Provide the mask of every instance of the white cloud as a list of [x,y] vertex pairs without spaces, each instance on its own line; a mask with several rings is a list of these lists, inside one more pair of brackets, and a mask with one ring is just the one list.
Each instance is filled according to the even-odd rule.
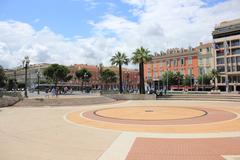
[[29,56],[32,63],[40,63],[44,62],[51,63],[61,63],[67,65],[78,63],[84,63],[97,64],[101,62],[108,63],[109,59],[105,58],[110,56],[113,52],[113,50],[118,43],[115,38],[107,38],[102,36],[98,36],[87,38],[75,38],[71,40],[65,38],[61,35],[55,33],[46,27],[38,31],[33,29],[29,24],[13,21],[7,21],[5,22],[0,22],[0,58],[1,56],[0,65],[7,67],[14,67],[21,64],[23,57],[27,55]]
[[112,15],[105,16],[103,20],[94,24],[95,28],[100,31],[106,31],[117,34],[122,41],[130,50],[139,46],[142,45],[149,48],[153,51],[158,51],[162,49],[166,49],[168,47],[188,47],[188,45],[197,45],[201,41],[211,41],[211,33],[215,25],[222,21],[240,18],[240,12],[239,8],[240,4],[240,0],[229,0],[215,5],[209,8],[206,3],[201,0],[137,0],[121,0],[133,6],[130,11],[132,14],[137,15],[137,21],[133,22],[125,18]]
[[[14,67],[21,64],[21,61],[25,55],[28,55],[33,63],[43,62],[54,63],[54,62],[68,65],[76,63],[84,63],[97,64],[102,62],[107,65],[112,54],[118,50],[126,52],[130,56],[132,51],[141,46],[147,47],[153,52],[172,47],[187,47],[190,45],[195,46],[201,41],[211,41],[211,33],[215,25],[222,21],[240,18],[240,12],[239,8],[240,4],[240,0],[230,0],[222,2],[210,7],[201,0],[126,0],[122,0],[132,6],[130,12],[136,16],[137,21],[132,21],[126,18],[110,14],[106,14],[99,22],[90,21],[93,27],[94,36],[86,38],[79,36],[68,39],[61,35],[54,32],[49,28],[45,27],[40,30],[35,30],[30,24],[14,21],[0,21],[0,64],[6,67]],[[91,0],[89,2],[95,2]]]

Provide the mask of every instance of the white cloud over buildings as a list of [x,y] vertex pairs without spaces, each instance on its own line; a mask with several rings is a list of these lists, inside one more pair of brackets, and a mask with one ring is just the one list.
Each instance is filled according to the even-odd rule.
[[190,45],[196,45],[201,41],[206,42],[211,40],[211,33],[215,25],[222,21],[239,18],[240,12],[239,8],[240,4],[240,0],[229,0],[222,2],[210,7],[201,0],[124,0],[122,1],[132,6],[130,11],[138,20],[132,21],[124,17],[118,16],[111,14],[107,14],[98,21],[91,23],[95,34],[93,36],[84,38],[80,37],[76,37],[71,39],[66,38],[60,34],[53,32],[50,28],[45,27],[40,30],[36,30],[29,24],[16,21],[0,21],[0,64],[6,67],[14,67],[21,64],[21,61],[25,55],[28,55],[33,63],[45,62],[52,63],[61,63],[67,65],[77,63],[86,63],[97,64],[101,62],[109,65],[109,60],[112,54],[118,50],[126,52],[130,56],[132,51],[136,48],[142,46],[149,48],[153,52],[162,50],[171,47],[187,47]]

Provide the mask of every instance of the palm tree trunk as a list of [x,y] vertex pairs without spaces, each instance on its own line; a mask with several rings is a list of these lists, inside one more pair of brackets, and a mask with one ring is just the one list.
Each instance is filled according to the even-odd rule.
[[81,88],[82,93],[83,91],[83,81],[82,79]]
[[120,63],[119,65],[119,90],[121,95],[123,91],[122,84],[122,67]]
[[144,78],[144,64],[142,61],[139,65],[140,79],[140,94],[145,94]]

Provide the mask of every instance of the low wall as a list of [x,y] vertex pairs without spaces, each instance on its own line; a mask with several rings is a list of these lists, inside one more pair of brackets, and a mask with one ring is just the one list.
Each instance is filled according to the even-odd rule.
[[4,107],[11,106],[15,104],[19,101],[23,99],[23,98],[21,94],[21,92],[15,91],[0,91],[0,107]]
[[151,95],[145,94],[104,94],[102,95],[116,100],[156,100],[156,95],[154,94],[149,94]]
[[1,97],[0,98],[0,107],[4,107],[11,106],[18,102],[20,100],[22,100],[18,97],[13,97],[7,96],[3,96]]

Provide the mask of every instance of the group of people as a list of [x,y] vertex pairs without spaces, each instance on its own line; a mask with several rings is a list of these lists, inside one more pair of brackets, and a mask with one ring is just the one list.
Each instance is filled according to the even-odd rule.
[[65,88],[64,86],[61,90],[59,87],[54,88],[56,87],[48,88],[45,89],[45,95],[47,99],[48,97],[49,99],[50,93],[52,97],[56,97],[61,94],[65,94],[69,93],[67,92],[72,93],[72,88],[69,89],[69,88],[65,86]]

